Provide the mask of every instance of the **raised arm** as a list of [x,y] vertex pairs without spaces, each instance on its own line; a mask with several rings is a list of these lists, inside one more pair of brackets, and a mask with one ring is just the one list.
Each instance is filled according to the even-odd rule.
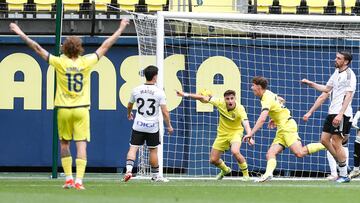
[[38,43],[31,39],[22,31],[18,25],[14,23],[10,23],[9,27],[11,31],[15,33],[20,36],[21,39],[32,49],[42,58],[47,61],[48,59],[49,54],[48,51],[47,51],[41,47]]
[[316,83],[307,79],[303,79],[300,81],[304,84],[308,85],[308,86],[313,88],[317,90],[317,91],[329,93],[332,89],[332,87],[331,86],[327,86],[319,84]]
[[112,46],[117,40],[118,38],[122,33],[125,29],[128,24],[129,24],[129,20],[127,19],[123,19],[120,23],[119,27],[113,34],[113,35],[106,39],[102,44],[96,51],[97,54],[99,58],[100,58],[106,54],[106,53]]
[[208,103],[210,99],[210,96],[205,96],[200,94],[188,93],[184,92],[180,90],[176,90],[177,96],[183,97],[187,97],[193,99],[201,101],[203,103]]
[[170,135],[171,134],[172,134],[174,130],[173,129],[172,125],[171,125],[169,113],[166,105],[161,105],[161,110],[163,115],[164,121],[167,127],[167,129]]
[[324,92],[316,99],[316,101],[315,102],[308,112],[303,116],[303,119],[306,123],[311,116],[316,110],[317,109],[319,108],[330,95],[330,93]]

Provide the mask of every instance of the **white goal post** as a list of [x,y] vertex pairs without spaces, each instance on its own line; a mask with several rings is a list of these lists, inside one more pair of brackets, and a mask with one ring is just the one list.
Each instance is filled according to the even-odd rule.
[[[176,97],[174,89],[183,89],[190,92],[197,92],[207,88],[217,97],[222,97],[224,90],[231,89],[236,91],[238,101],[245,106],[252,127],[260,114],[260,102],[252,93],[250,87],[252,77],[259,75],[268,77],[270,90],[285,98],[286,104],[299,126],[299,133],[303,144],[319,141],[323,123],[327,113],[328,103],[323,104],[307,123],[301,119],[320,94],[312,89],[301,85],[299,81],[304,77],[320,83],[325,84],[334,70],[334,59],[337,50],[347,50],[353,53],[354,58],[351,66],[357,74],[359,70],[359,60],[360,16],[293,15],[201,13],[200,13],[164,12],[151,15],[133,13],[139,44],[139,55],[156,57],[156,64],[159,68],[158,85],[166,91],[171,118],[175,132],[173,136],[164,136],[159,152],[160,173],[166,176],[193,177],[213,177],[220,171],[208,163],[211,146],[216,136],[216,131],[219,113],[209,105],[191,100]],[[297,158],[287,149],[277,157],[278,164],[274,175],[289,177],[323,177],[330,172],[325,150],[302,159]],[[256,147],[250,147],[243,143],[240,151],[245,157],[252,175],[257,176],[266,169],[266,152],[275,136],[275,130],[268,130],[265,125],[255,134]],[[233,176],[242,175],[229,150],[222,157],[226,164],[233,169]],[[139,167],[143,175],[148,172],[147,152],[142,151],[140,156]],[[354,131],[352,130],[348,146],[352,152]],[[352,107],[357,110],[359,97],[356,93]],[[350,154],[350,164],[352,164],[352,154]],[[160,132],[164,133],[163,125]]]

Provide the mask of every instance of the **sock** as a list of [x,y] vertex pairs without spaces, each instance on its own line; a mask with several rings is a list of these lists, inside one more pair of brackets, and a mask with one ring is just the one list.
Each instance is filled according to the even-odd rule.
[[349,167],[349,148],[347,147],[343,147],[344,151],[345,151],[346,159],[346,167]]
[[126,173],[131,173],[134,165],[134,160],[132,160],[128,159],[126,162]]
[[307,145],[306,146],[309,152],[309,154],[311,154],[319,151],[322,150],[326,149],[325,146],[320,143],[311,143]]
[[238,163],[239,166],[242,172],[243,176],[247,176],[248,177],[249,176],[248,167],[248,166],[246,162],[242,163]]
[[327,152],[327,157],[331,173],[332,176],[336,176],[338,175],[337,170],[337,164],[334,158],[328,150]]
[[268,160],[267,163],[266,171],[264,175],[265,176],[272,176],[277,164],[277,162],[275,158],[272,158]]
[[[354,156],[353,154],[354,162],[354,167],[358,167],[360,166],[360,137],[358,136],[356,136],[356,139],[354,145]],[[358,140],[359,142],[357,142]]]
[[221,169],[221,170],[226,172],[227,170],[228,172],[228,168],[223,160],[219,160],[222,162],[219,164],[215,166]]
[[87,162],[86,160],[81,159],[77,158],[79,159],[76,159],[76,181],[74,182],[82,184],[82,180],[84,176],[85,171]]
[[151,170],[152,176],[153,178],[157,178],[159,174],[159,166],[155,167],[152,167],[151,165]]
[[72,172],[72,157],[70,156],[66,157],[61,158],[62,166],[64,171],[65,177],[66,175],[66,180],[73,179]]
[[347,170],[346,161],[342,162],[340,162],[338,163],[339,167],[339,175],[343,177],[347,176]]

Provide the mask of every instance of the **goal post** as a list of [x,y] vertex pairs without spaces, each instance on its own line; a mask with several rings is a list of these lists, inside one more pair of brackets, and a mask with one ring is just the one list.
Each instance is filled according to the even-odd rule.
[[[191,177],[213,177],[220,171],[209,163],[209,157],[212,144],[216,136],[219,113],[210,105],[187,99],[177,97],[174,89],[182,89],[188,92],[199,92],[204,89],[208,89],[217,97],[223,97],[223,92],[230,88],[236,91],[238,101],[246,108],[251,127],[253,127],[261,111],[260,101],[251,92],[251,79],[255,76],[265,76],[269,81],[269,89],[280,96],[285,98],[287,107],[298,124],[298,129],[303,145],[319,141],[323,123],[327,114],[328,102],[324,103],[312,116],[308,122],[303,122],[302,117],[310,108],[320,93],[299,83],[302,78],[307,78],[322,84],[326,83],[334,70],[334,60],[337,50],[347,50],[353,53],[354,58],[351,67],[357,72],[359,61],[360,16],[290,15],[200,13],[172,12],[162,11],[154,15],[132,13],[138,37],[140,55],[153,56],[159,69],[158,85],[165,90],[173,126],[175,131],[173,136],[164,136],[159,152],[160,173],[166,176]],[[322,151],[301,159],[296,157],[286,148],[277,158],[276,175],[287,177],[323,177],[329,173],[329,169],[326,152]],[[269,129],[265,126],[255,134],[256,145],[252,147],[242,144],[241,153],[246,157],[251,176],[257,176],[264,172],[266,165],[266,153],[277,131]],[[230,151],[226,151],[222,158],[233,170],[232,176],[241,176],[240,170]],[[148,166],[148,153],[141,153],[139,168],[145,172]],[[352,152],[354,131],[352,131],[348,146]],[[352,104],[355,110],[359,104],[357,93]],[[164,135],[164,126],[161,126],[160,135]],[[352,163],[352,155],[348,162]]]

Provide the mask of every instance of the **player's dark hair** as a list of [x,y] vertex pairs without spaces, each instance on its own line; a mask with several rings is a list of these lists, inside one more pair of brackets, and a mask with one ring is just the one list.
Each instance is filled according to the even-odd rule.
[[61,48],[62,52],[69,58],[77,57],[81,55],[84,51],[83,47],[82,46],[82,42],[80,38],[75,36],[71,36],[66,38]]
[[236,96],[236,94],[234,90],[226,90],[224,93],[224,97],[231,95]]
[[259,76],[257,76],[253,78],[252,82],[256,85],[260,85],[263,89],[267,89],[268,83],[267,79],[263,77]]
[[349,52],[345,50],[342,50],[337,52],[345,57],[343,58],[348,61],[347,65],[349,65],[351,63],[352,59],[352,54]]
[[158,68],[155,66],[151,65],[147,67],[146,67],[143,72],[144,72],[145,77],[147,81],[151,81],[154,77],[154,76],[158,75]]

